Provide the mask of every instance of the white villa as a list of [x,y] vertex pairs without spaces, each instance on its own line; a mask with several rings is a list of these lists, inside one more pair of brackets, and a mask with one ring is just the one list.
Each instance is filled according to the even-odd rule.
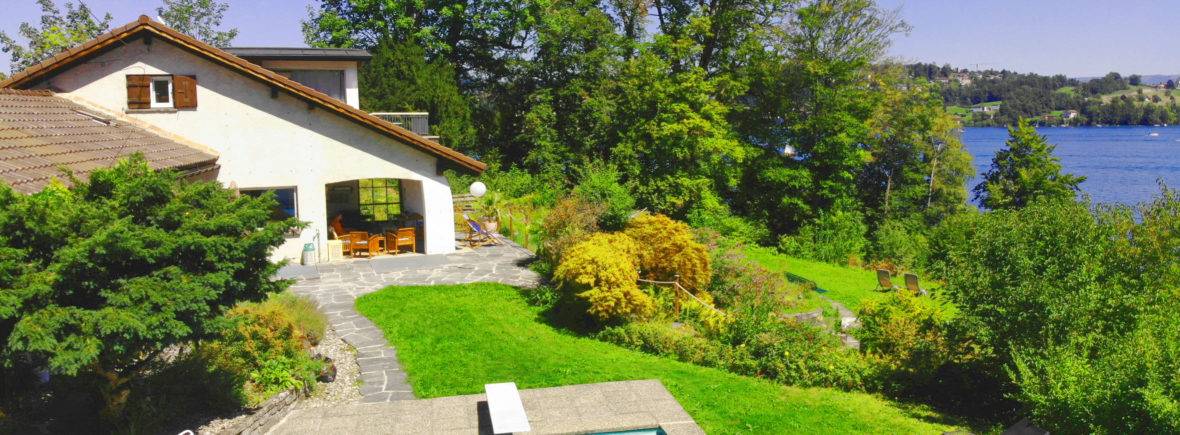
[[[305,243],[312,243],[323,260],[327,256],[330,221],[340,215],[346,225],[376,232],[407,225],[417,229],[417,250],[428,254],[447,253],[456,249],[451,187],[442,173],[445,168],[480,173],[487,165],[409,129],[360,110],[356,68],[369,56],[362,50],[292,48],[288,49],[258,48],[218,49],[142,16],[135,21],[20,72],[0,84],[13,95],[62,99],[85,109],[86,116],[107,126],[121,124],[191,149],[192,158],[178,164],[162,159],[153,166],[178,168],[250,194],[274,190],[282,206],[276,212],[309,222],[308,228],[292,234],[272,256],[276,258],[299,258]],[[79,162],[55,160],[49,157],[66,142],[61,134],[45,134],[29,139],[45,145],[12,146],[7,136],[0,136],[0,167],[7,170],[14,151],[29,167],[69,167]],[[88,152],[105,153],[107,165],[115,157],[143,151],[124,145],[96,147]],[[70,167],[83,176],[92,167]],[[22,182],[12,174],[5,178],[10,184]],[[191,167],[198,161],[205,163],[198,171]]]

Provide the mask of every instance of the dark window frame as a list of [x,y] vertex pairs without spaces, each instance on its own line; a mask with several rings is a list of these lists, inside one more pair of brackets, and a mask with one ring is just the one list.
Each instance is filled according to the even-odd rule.
[[393,221],[402,214],[402,184],[399,179],[391,178],[375,178],[358,180],[358,189],[357,202],[359,214],[369,222],[389,222]]

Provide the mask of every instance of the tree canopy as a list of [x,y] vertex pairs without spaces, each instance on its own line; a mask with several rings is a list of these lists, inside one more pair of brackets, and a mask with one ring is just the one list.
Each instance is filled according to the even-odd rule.
[[163,5],[156,9],[158,16],[170,27],[182,33],[187,34],[216,47],[224,48],[229,46],[238,33],[238,29],[219,30],[225,12],[228,8],[228,3],[224,3],[213,0],[163,0]]
[[17,36],[27,40],[27,44],[23,45],[15,38],[4,31],[0,31],[0,50],[11,55],[11,70],[15,72],[37,63],[53,55],[94,38],[108,30],[112,18],[109,13],[100,18],[96,17],[87,4],[80,0],[75,4],[69,1],[65,3],[65,13],[55,4],[54,0],[36,0],[42,12],[39,27],[27,22],[20,23]]
[[1079,185],[1086,177],[1063,173],[1059,158],[1053,155],[1054,146],[1048,143],[1044,137],[1037,133],[1027,119],[1022,119],[1018,124],[1008,128],[1010,138],[1005,143],[1006,148],[997,152],[990,168],[984,175],[984,181],[975,187],[975,197],[985,207],[991,209],[1004,209],[1021,208],[1038,199],[1057,200],[1073,200],[1079,189]]
[[[609,160],[642,207],[678,218],[710,221],[733,212],[777,234],[791,233],[833,207],[861,209],[864,199],[858,192],[874,162],[885,158],[873,149],[886,142],[916,151],[892,155],[908,170],[900,195],[890,190],[888,203],[905,196],[905,213],[942,215],[963,206],[966,156],[954,135],[954,122],[931,108],[939,101],[918,97],[912,117],[938,117],[914,122],[888,140],[875,139],[873,119],[885,106],[884,90],[910,88],[911,80],[900,73],[885,81],[875,74],[892,36],[909,28],[892,12],[868,0],[746,0],[725,2],[586,0],[458,3],[446,0],[428,3],[324,0],[315,5],[304,25],[305,37],[312,46],[369,48],[376,57],[363,76],[368,107],[431,110],[433,124],[459,148],[502,167],[522,167],[533,173],[555,174],[572,185],[576,168]],[[787,146],[797,151],[792,157],[782,154]]]

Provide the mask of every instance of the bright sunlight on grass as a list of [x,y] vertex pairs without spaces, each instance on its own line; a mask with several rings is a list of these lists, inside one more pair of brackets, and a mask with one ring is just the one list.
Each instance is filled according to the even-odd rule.
[[855,311],[865,302],[883,297],[884,293],[876,291],[877,286],[875,273],[871,271],[840,266],[827,263],[807,260],[786,256],[768,248],[758,247],[749,247],[746,252],[748,257],[777,272],[788,272],[815,282],[821,288],[827,291],[824,295],[847,306],[851,310]]
[[559,331],[543,322],[539,310],[526,304],[515,288],[499,284],[484,283],[464,285],[412,287],[391,287],[358,299],[358,310],[376,323],[395,348],[417,396],[425,398],[482,392],[485,383],[514,381],[521,389],[622,380],[659,379],[708,433],[937,433],[953,429],[938,414],[905,408],[874,396],[820,388],[794,388],[623,349],[613,345]]

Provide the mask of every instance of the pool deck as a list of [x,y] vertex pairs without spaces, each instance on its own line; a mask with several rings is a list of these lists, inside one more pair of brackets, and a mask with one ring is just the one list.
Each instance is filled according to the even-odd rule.
[[[669,435],[704,434],[702,430],[658,380],[637,380],[520,390],[520,396],[532,430],[527,434],[576,434],[644,429],[659,427]],[[366,403],[325,408],[311,408],[294,411],[268,432],[272,434],[333,434],[338,433],[361,434],[492,434],[485,395],[475,394],[430,399],[397,401],[382,403]]]

